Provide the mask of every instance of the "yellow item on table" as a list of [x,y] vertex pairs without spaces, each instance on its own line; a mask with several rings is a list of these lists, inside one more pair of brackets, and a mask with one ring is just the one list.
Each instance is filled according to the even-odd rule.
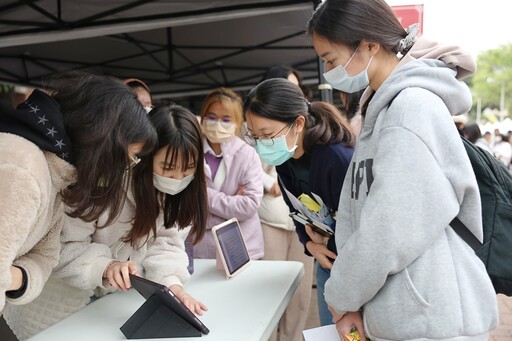
[[303,193],[298,197],[299,201],[305,205],[308,209],[316,213],[317,212],[321,209],[321,206],[313,199],[307,194]]

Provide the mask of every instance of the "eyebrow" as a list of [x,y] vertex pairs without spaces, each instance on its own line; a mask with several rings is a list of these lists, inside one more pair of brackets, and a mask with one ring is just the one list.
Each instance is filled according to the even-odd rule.
[[221,118],[227,117],[232,118],[232,117],[233,116],[228,113],[219,113],[209,112],[204,115],[206,116],[213,116]]
[[268,132],[274,130],[270,127],[265,127],[255,130],[248,128],[248,131],[252,133],[253,133],[260,132],[258,133],[264,132]]
[[332,52],[329,51],[327,52],[326,52],[321,55],[320,54],[320,58],[324,58]]

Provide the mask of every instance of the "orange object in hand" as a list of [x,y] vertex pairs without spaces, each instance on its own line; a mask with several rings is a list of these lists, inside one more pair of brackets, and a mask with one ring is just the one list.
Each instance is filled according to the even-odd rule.
[[357,329],[356,328],[352,328],[354,329],[351,329],[350,333],[345,335],[344,336],[345,341],[360,341],[361,339],[360,335]]

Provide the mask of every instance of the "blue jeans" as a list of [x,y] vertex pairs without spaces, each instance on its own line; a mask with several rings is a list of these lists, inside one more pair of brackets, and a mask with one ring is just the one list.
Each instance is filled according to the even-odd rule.
[[318,310],[319,312],[320,322],[322,326],[332,324],[332,315],[328,309],[327,304],[324,297],[324,292],[325,284],[327,280],[330,276],[330,270],[324,268],[316,261],[316,270],[317,292]]

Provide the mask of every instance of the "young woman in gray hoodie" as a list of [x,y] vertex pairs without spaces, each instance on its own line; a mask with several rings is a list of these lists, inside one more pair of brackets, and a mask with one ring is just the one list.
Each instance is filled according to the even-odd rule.
[[318,55],[327,65],[326,80],[336,89],[347,92],[354,92],[368,87],[362,107],[364,121],[352,163],[345,179],[339,205],[335,238],[338,254],[325,287],[325,295],[340,337],[357,327],[364,340],[364,334],[374,340],[485,340],[498,323],[496,296],[483,264],[468,245],[448,225],[457,216],[478,238],[482,239],[480,198],[474,173],[451,116],[467,112],[471,106],[471,95],[468,88],[460,79],[474,71],[474,61],[456,49],[440,48],[426,42],[414,52],[417,25],[404,30],[384,0],[326,0],[314,13],[308,24],[308,30]]

